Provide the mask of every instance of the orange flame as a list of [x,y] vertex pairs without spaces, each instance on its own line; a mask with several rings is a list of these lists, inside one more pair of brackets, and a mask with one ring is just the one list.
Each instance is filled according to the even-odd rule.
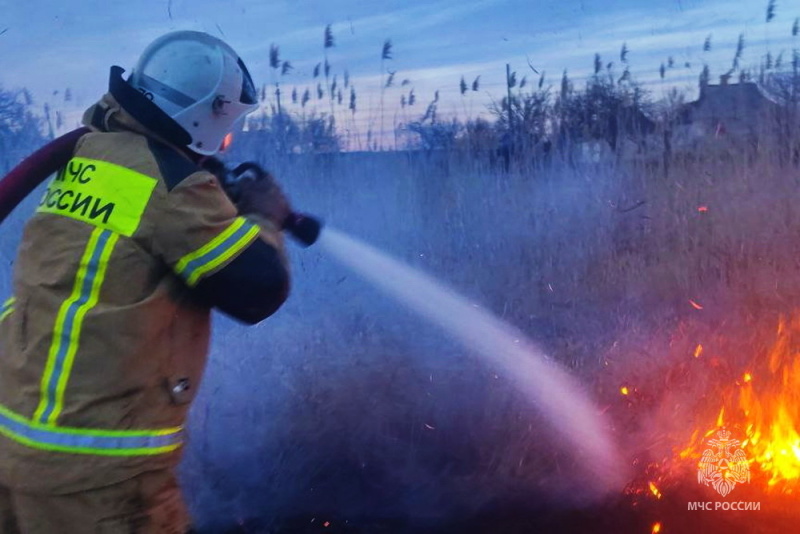
[[652,527],[652,529],[651,534],[657,534],[661,532],[662,525],[660,522],[656,522]]
[[703,346],[700,344],[698,344],[695,350],[694,355],[695,358],[699,358],[701,355],[703,351]]
[[627,396],[629,394],[629,390],[628,387],[624,386],[620,388],[620,393]]
[[654,483],[652,481],[650,482],[649,483],[649,488],[651,492],[657,499],[661,499],[662,495],[661,493]]
[[770,475],[769,487],[783,482],[800,480],[800,396],[800,358],[796,351],[796,337],[800,332],[800,320],[796,319],[788,326],[783,320],[779,323],[776,342],[770,351],[767,361],[768,376],[759,377],[759,389],[748,379],[740,390],[739,407],[747,419],[747,435],[751,450],[750,454],[766,473]]
[[800,316],[790,321],[780,320],[774,342],[765,357],[759,358],[758,380],[753,381],[754,371],[746,371],[736,383],[737,387],[727,413],[724,405],[720,410],[714,429],[695,430],[690,440],[691,444],[677,455],[682,459],[699,460],[707,439],[719,429],[726,426],[739,429],[741,445],[751,465],[755,480],[765,480],[766,489],[775,488],[786,493],[792,493],[800,481],[800,348]]

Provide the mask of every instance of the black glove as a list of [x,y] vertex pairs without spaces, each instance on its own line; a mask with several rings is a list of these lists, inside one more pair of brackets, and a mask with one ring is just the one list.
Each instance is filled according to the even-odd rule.
[[254,162],[244,162],[226,174],[223,186],[228,194],[239,210],[242,215],[253,214],[267,219],[279,228],[283,228],[285,223],[291,212],[291,208],[288,200],[279,186],[270,173]]

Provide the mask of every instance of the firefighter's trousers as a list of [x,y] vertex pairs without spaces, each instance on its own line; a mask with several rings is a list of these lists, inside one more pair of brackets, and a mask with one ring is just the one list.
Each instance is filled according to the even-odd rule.
[[144,473],[133,479],[109,486],[71,494],[57,495],[45,495],[23,493],[0,486],[0,534],[184,534],[189,532],[189,517],[173,472],[165,470]]

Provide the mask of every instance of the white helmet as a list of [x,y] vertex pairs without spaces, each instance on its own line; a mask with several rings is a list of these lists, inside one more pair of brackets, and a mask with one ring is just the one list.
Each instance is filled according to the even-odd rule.
[[232,48],[221,40],[205,33],[193,31],[179,31],[164,35],[149,45],[141,56],[128,81],[131,85],[142,93],[188,132],[191,138],[188,148],[202,155],[213,155],[218,151],[226,135],[232,131],[236,122],[257,108],[257,93],[249,73],[243,62]]

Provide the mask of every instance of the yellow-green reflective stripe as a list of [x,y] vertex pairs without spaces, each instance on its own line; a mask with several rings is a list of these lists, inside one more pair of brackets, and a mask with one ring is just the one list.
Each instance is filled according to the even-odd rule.
[[56,389],[55,404],[53,411],[47,421],[54,424],[63,409],[64,394],[69,376],[70,376],[75,357],[79,344],[82,327],[86,313],[96,305],[98,301],[100,289],[105,278],[110,256],[119,238],[118,234],[108,232],[107,241],[103,244],[97,272],[93,279],[88,300],[77,309],[75,320],[70,337],[71,341],[66,356],[62,372],[60,373]]
[[49,184],[36,211],[64,216],[77,220],[130,237],[137,230],[146,207],[158,182],[155,178],[142,174],[122,166],[103,161],[86,158],[76,157],[71,159]]
[[247,222],[245,218],[239,217],[230,225],[218,235],[200,248],[186,255],[179,260],[175,267],[175,271],[180,274],[186,271],[192,263],[207,254],[211,252],[222,244],[238,230],[242,228]]
[[64,392],[79,345],[81,329],[85,315],[97,302],[100,288],[104,278],[109,258],[119,236],[107,230],[96,228],[92,233],[79,266],[71,296],[60,307],[53,330],[53,336],[41,384],[40,402],[33,418],[40,422],[55,423],[63,408]]
[[14,311],[14,303],[16,302],[16,298],[13,296],[4,301],[3,305],[0,308],[0,322],[1,322]]
[[191,277],[187,281],[189,285],[195,285],[202,276],[215,269],[222,264],[227,261],[244,248],[253,242],[258,235],[260,230],[256,225],[248,225],[232,236],[230,246],[223,247],[219,250],[202,265],[196,268],[192,273]]
[[82,429],[71,427],[57,427],[38,423],[27,419],[0,405],[0,433],[24,445],[34,448],[52,451],[110,456],[156,455],[174,451],[182,445],[182,427],[154,430],[118,431],[91,429]]
[[230,226],[204,246],[182,258],[175,267],[175,272],[185,280],[188,285],[192,286],[196,284],[202,276],[216,268],[223,263],[227,261],[248,245],[258,236],[259,227],[239,216]]

